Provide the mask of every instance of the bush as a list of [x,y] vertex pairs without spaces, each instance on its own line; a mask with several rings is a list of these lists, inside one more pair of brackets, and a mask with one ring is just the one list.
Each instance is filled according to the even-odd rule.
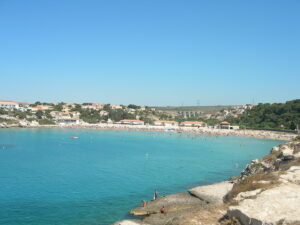
[[51,120],[47,119],[42,119],[38,120],[38,121],[40,125],[55,125],[55,122]]
[[18,121],[10,119],[8,119],[0,118],[0,123],[13,124],[17,124],[18,122]]

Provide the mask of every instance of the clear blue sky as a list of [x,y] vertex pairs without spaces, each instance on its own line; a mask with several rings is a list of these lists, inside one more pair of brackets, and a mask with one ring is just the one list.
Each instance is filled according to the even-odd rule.
[[239,0],[205,0],[105,0],[0,0],[0,99],[27,101],[99,102],[120,104],[173,105],[196,105],[198,99],[201,105],[222,105],[266,102],[282,102],[300,97],[300,0],[253,0],[249,1]]

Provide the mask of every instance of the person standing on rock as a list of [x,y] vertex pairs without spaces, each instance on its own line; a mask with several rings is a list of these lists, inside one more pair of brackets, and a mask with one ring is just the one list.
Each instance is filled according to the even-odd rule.
[[165,214],[166,214],[166,209],[164,205],[160,210],[160,213]]
[[156,200],[158,197],[158,193],[156,189],[153,196],[153,200]]
[[143,208],[146,207],[147,203],[145,200],[142,200],[142,206]]

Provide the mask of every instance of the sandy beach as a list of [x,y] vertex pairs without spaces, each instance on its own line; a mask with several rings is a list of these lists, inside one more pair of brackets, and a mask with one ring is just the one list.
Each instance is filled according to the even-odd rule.
[[288,141],[298,136],[298,135],[294,133],[280,132],[276,131],[258,130],[242,130],[244,129],[237,130],[221,129],[202,127],[201,128],[193,127],[170,126],[170,127],[165,126],[143,125],[134,125],[116,124],[112,124],[101,123],[97,124],[71,124],[49,125],[27,126],[20,126],[16,124],[11,125],[7,126],[0,126],[0,128],[14,128],[18,127],[25,128],[61,128],[84,129],[88,129],[111,130],[122,130],[145,131],[167,132],[184,133],[189,133],[201,135],[226,136],[237,136],[246,137],[267,139]]
[[85,129],[120,130],[126,130],[147,131],[168,132],[185,133],[189,133],[201,135],[227,136],[239,136],[244,137],[259,138],[277,140],[281,140],[288,141],[298,136],[297,134],[291,133],[271,131],[261,130],[235,130],[219,129],[211,128],[181,127],[177,126],[169,127],[162,126],[144,125],[134,125],[112,124],[88,124],[84,125],[61,125],[55,127],[72,128]]

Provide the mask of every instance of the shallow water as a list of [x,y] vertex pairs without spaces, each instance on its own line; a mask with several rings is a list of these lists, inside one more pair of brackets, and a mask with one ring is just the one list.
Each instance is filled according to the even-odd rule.
[[[185,191],[192,187],[216,182],[224,180],[231,176],[236,176],[251,159],[260,157],[268,153],[273,146],[283,142],[278,141],[237,137],[231,137],[199,136],[191,134],[166,133],[158,132],[117,131],[57,129],[1,129],[0,134],[0,165],[0,224],[11,225],[105,225],[129,217],[127,213],[130,209],[140,204],[142,199],[151,200],[155,188],[162,195]],[[78,139],[70,139],[72,135],[78,136]]]

